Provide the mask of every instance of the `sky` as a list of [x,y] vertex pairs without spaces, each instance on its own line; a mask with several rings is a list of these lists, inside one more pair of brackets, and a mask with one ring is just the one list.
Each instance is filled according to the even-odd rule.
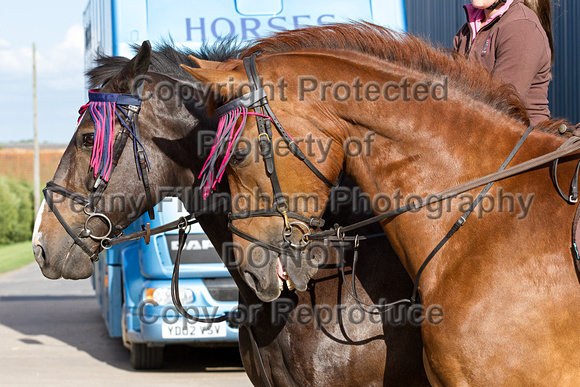
[[87,4],[87,0],[30,0],[25,2],[0,0],[2,10],[0,14],[0,143],[23,141],[33,139],[34,130],[33,121],[32,43],[36,45],[38,123],[39,142],[67,144],[74,133],[78,108],[86,102],[83,71],[84,32],[82,25],[84,10]]
[[[74,132],[79,109],[86,101],[84,70],[84,39],[83,14],[89,0],[30,0],[25,2],[13,0],[0,0],[0,144],[32,140],[34,135],[33,110],[32,44],[36,43],[38,123],[39,143],[68,144]],[[271,0],[237,0],[235,9],[231,6],[232,2],[214,1],[211,7],[204,7],[201,13],[190,6],[195,3],[190,0],[171,0],[172,7],[165,7],[163,2],[150,2],[157,17],[147,28],[148,37],[154,43],[160,39],[175,38],[176,43],[189,41],[188,34],[200,33],[202,20],[206,20],[208,25],[204,29],[206,39],[211,40],[210,34],[224,35],[231,32],[232,21],[224,20],[224,15],[236,22],[235,33],[244,38],[244,24],[240,20],[250,12],[254,12],[256,3],[260,1],[270,5],[279,3]],[[328,15],[328,2],[312,2],[307,12],[299,5],[309,1],[304,0],[293,7],[287,4],[284,8],[286,28],[294,28],[297,23],[326,19],[330,16],[337,21],[347,18],[367,18],[371,12],[368,0],[332,0],[333,15]],[[399,2],[379,0],[372,6],[378,24],[399,25],[402,12],[399,4],[397,12],[393,11],[393,4]],[[259,34],[270,33],[269,24],[263,21]],[[245,31],[252,37],[248,31],[255,33],[255,26]],[[186,12],[175,12],[175,8],[188,10]],[[187,30],[187,22],[194,26]],[[257,15],[262,15],[262,4]],[[135,12],[136,18],[141,14]],[[196,0],[201,3],[207,0]],[[366,3],[366,7],[358,6]]]

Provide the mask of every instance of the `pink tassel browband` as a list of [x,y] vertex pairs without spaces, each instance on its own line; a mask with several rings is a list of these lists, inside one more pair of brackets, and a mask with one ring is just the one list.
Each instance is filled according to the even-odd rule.
[[115,132],[116,102],[119,94],[98,93],[98,89],[89,91],[89,102],[81,107],[79,111],[80,116],[77,123],[77,127],[87,110],[88,110],[95,124],[94,139],[90,167],[94,172],[95,177],[99,176],[106,182],[108,182],[112,170],[113,150]]
[[[108,183],[113,169],[113,156],[115,140],[115,125],[117,117],[123,130],[129,133],[133,140],[133,148],[135,160],[140,177],[144,178],[144,168],[150,168],[149,160],[144,147],[136,134],[137,122],[137,116],[129,113],[127,109],[131,108],[133,112],[138,111],[142,102],[141,98],[135,95],[118,93],[102,93],[97,89],[89,90],[89,102],[81,107],[79,111],[79,118],[77,122],[77,129],[88,110],[94,123],[94,138],[90,163],[90,167],[94,172],[94,178],[98,177]],[[138,152],[143,152],[145,160],[144,166],[140,161]]]
[[93,150],[90,165],[94,172],[94,176],[101,176],[105,182],[109,181],[112,164],[112,157],[114,140],[115,120],[116,102],[91,101],[89,109],[95,123],[95,129]]
[[[198,177],[201,181],[201,187],[204,200],[205,200],[221,180],[225,172],[228,163],[232,156],[245,125],[247,119],[247,115],[253,115],[271,119],[270,117],[254,112],[248,112],[247,108],[242,106],[236,108],[221,116],[219,120],[217,132],[209,155]],[[243,119],[236,128],[236,123],[241,118]],[[219,164],[219,168],[215,168]]]

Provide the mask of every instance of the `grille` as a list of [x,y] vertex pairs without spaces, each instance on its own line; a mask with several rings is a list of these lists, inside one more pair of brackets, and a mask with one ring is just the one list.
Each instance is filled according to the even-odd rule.
[[[222,263],[221,259],[213,246],[205,234],[190,234],[187,239],[182,252],[181,261],[182,264],[214,263]],[[175,263],[179,244],[178,239],[178,235],[166,235],[170,256],[173,263]]]

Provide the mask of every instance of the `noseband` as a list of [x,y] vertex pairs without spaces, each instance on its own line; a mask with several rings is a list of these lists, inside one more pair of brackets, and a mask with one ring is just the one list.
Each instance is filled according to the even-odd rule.
[[[112,247],[109,243],[113,237],[120,235],[123,230],[114,231],[114,227],[110,219],[98,209],[97,205],[122,154],[129,136],[133,138],[134,150],[137,168],[145,190],[150,219],[154,219],[153,200],[149,185],[148,172],[149,165],[144,148],[139,139],[139,129],[138,116],[142,101],[139,96],[130,94],[108,93],[98,93],[93,91],[89,93],[89,103],[81,108],[79,122],[86,110],[89,110],[95,122],[95,129],[92,160],[91,165],[95,175],[95,182],[88,197],[81,195],[51,181],[47,183],[43,191],[46,202],[61,224],[77,245],[90,257],[91,261],[98,261],[98,248],[93,252],[83,240],[87,238],[100,242],[101,247],[105,249]],[[55,192],[82,205],[87,218],[80,233],[75,233],[65,220],[54,204],[51,193]],[[105,223],[107,230],[103,235],[95,235],[89,227],[90,219],[99,219]],[[122,126],[114,141],[110,141],[115,131],[115,116]],[[143,83],[138,89],[138,94],[142,95]],[[99,104],[104,107],[98,108]]]
[[[272,139],[272,123],[284,141],[292,154],[305,163],[308,168],[325,184],[331,188],[337,185],[326,178],[306,156],[279,122],[269,105],[267,95],[260,82],[255,63],[255,57],[259,54],[255,53],[248,57],[244,58],[243,62],[250,86],[250,92],[216,109],[216,113],[220,118],[220,125],[213,145],[211,154],[200,175],[205,198],[221,178],[245,124],[246,115],[252,115],[256,117],[259,134],[258,139],[260,150],[273,191],[273,206],[266,209],[254,210],[229,214],[229,222],[228,227],[231,232],[257,245],[281,254],[288,253],[288,246],[297,249],[304,248],[309,243],[308,236],[311,232],[311,228],[324,227],[324,220],[316,217],[308,217],[289,211],[289,207],[283,194],[276,171],[274,157]],[[262,241],[251,235],[242,231],[233,225],[233,221],[256,217],[271,217],[280,216],[284,221],[284,228],[282,236],[284,242],[282,248]],[[304,232],[300,244],[293,244],[290,239],[294,227]],[[225,154],[220,167],[216,169],[216,161],[224,150]],[[236,122],[239,117],[244,117],[238,131],[234,131]],[[229,127],[232,135],[228,137],[223,134]],[[250,108],[254,112],[247,112]]]

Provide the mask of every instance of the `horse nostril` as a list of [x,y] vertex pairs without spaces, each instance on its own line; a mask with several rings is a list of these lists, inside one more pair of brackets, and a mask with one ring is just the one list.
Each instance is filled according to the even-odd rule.
[[255,289],[258,289],[259,283],[260,282],[255,274],[252,273],[248,271],[245,271],[244,274],[246,281],[249,285],[252,285],[253,284]]
[[45,262],[46,262],[46,256],[43,248],[39,245],[34,245],[33,248],[34,257],[38,263]]

